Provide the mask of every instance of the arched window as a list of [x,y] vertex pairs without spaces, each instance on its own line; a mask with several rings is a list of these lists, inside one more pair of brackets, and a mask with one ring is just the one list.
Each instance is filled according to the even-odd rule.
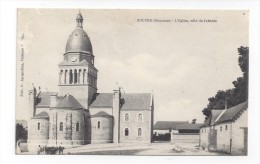
[[125,128],[125,136],[129,136],[129,132],[128,128]]
[[74,84],[77,84],[77,70],[74,70]]
[[142,122],[143,120],[143,116],[140,112],[138,115],[138,122]]
[[82,71],[81,68],[78,73],[78,83],[80,84],[82,80],[81,81],[82,76],[81,78]]
[[125,122],[129,122],[129,114],[127,112],[125,115]]
[[142,129],[140,128],[138,128],[138,136],[141,136],[142,134]]
[[59,79],[59,83],[62,84],[63,82],[63,78],[62,80],[63,74],[63,70],[60,71]]
[[83,78],[82,76],[83,80],[83,84],[85,84],[87,82],[86,79],[86,70],[84,68],[83,73]]
[[60,122],[60,131],[63,131],[63,122]]
[[38,123],[38,130],[40,130],[40,123]]
[[79,131],[79,123],[76,123],[76,131]]
[[69,71],[65,70],[64,79],[64,84],[68,83],[67,82],[67,78],[68,74],[67,76],[68,72]]
[[72,84],[73,82],[73,74],[71,69],[69,72],[69,84]]
[[99,120],[97,125],[98,129],[100,129],[100,122]]

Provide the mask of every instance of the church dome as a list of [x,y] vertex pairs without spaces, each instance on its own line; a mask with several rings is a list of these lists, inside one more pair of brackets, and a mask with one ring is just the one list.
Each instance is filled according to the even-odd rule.
[[93,54],[92,53],[92,45],[90,39],[87,34],[83,29],[82,22],[83,24],[83,18],[81,14],[79,13],[76,18],[77,25],[76,29],[72,32],[67,41],[66,46],[65,52],[84,52]]

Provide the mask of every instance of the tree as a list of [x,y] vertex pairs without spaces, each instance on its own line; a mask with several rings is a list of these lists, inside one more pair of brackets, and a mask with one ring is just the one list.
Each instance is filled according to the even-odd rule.
[[204,118],[206,119],[210,116],[212,108],[213,109],[224,109],[225,107],[226,102],[227,102],[227,106],[228,108],[239,104],[248,100],[248,88],[249,60],[249,48],[247,47],[243,47],[241,46],[238,50],[238,55],[239,55],[238,59],[238,63],[242,72],[243,72],[243,76],[242,77],[238,77],[235,81],[232,82],[234,87],[225,91],[221,90],[218,91],[214,97],[212,97],[208,98],[209,103],[208,103],[207,107],[202,110],[203,114],[207,117]]
[[22,125],[22,124],[17,123],[16,126],[16,142],[20,139],[27,139],[28,133],[28,132]]
[[192,122],[192,124],[196,124],[197,119],[193,119]]

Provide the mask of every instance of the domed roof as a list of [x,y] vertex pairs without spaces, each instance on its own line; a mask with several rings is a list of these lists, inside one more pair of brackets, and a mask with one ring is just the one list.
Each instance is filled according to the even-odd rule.
[[84,52],[93,54],[92,53],[92,45],[90,39],[87,34],[83,29],[82,25],[83,21],[83,18],[81,14],[79,13],[76,18],[77,25],[76,29],[72,32],[67,41],[66,46],[65,52]]

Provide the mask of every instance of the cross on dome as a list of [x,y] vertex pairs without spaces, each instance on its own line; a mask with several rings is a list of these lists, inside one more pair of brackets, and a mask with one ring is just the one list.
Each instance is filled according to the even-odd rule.
[[81,13],[80,14],[80,10],[76,18],[77,25],[77,29],[79,26],[79,28],[83,28],[82,23],[83,25],[83,17]]

